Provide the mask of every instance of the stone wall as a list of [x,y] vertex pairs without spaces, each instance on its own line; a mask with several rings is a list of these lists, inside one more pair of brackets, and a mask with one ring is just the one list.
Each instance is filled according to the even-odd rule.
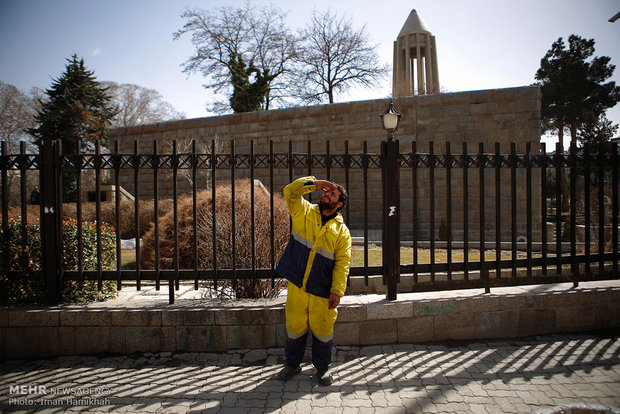
[[[386,301],[383,295],[345,296],[340,306],[334,336],[335,345],[366,345],[434,342],[448,340],[476,340],[523,337],[544,334],[578,332],[602,329],[616,329],[620,327],[620,281],[602,281],[598,282],[582,282],[578,288],[573,288],[571,283],[524,287],[494,288],[491,294],[481,295],[479,290],[399,294],[397,301]],[[283,347],[286,337],[284,303],[278,300],[265,303],[251,302],[189,306],[126,308],[115,306],[107,307],[96,304],[76,307],[0,310],[0,360],[46,357],[61,355],[130,354],[137,352],[214,352],[235,349]]]
[[[112,130],[111,139],[118,141],[121,153],[134,153],[134,141],[140,153],[153,153],[153,142],[158,141],[158,152],[171,152],[170,141],[196,138],[199,152],[211,153],[211,140],[216,140],[216,151],[230,154],[230,141],[234,141],[236,154],[249,154],[249,141],[254,141],[254,154],[268,153],[270,141],[276,153],[287,153],[291,144],[293,152],[308,153],[309,147],[313,154],[326,153],[328,144],[330,154],[344,154],[346,141],[350,154],[361,153],[365,141],[369,153],[380,153],[380,146],[386,135],[381,126],[378,114],[386,109],[388,101],[383,99],[335,104],[294,108],[193,119]],[[516,143],[517,152],[525,153],[526,143],[531,143],[533,153],[539,153],[540,127],[540,91],[537,86],[396,98],[395,105],[404,116],[396,135],[403,153],[412,151],[412,141],[417,141],[417,152],[427,152],[432,140],[435,154],[445,153],[446,142],[450,141],[452,154],[462,154],[464,142],[470,154],[476,154],[482,141],[486,153],[494,153],[494,143],[499,141],[502,153],[509,153],[511,141]],[[420,169],[418,173],[418,233],[420,239],[428,239],[430,232],[430,190],[428,169]],[[362,171],[351,170],[348,189],[352,199],[347,220],[354,234],[360,235],[363,221]],[[381,216],[381,171],[375,167],[368,173],[369,203],[369,227],[380,236]],[[463,184],[461,168],[454,168],[452,175],[453,200],[452,233],[455,240],[463,239]],[[401,173],[402,231],[405,238],[412,234],[412,185],[410,168],[403,168]],[[479,231],[478,170],[469,171],[469,237],[477,240]],[[485,214],[487,238],[495,237],[494,171],[485,172],[486,195]],[[510,240],[510,172],[506,170],[501,174],[502,216],[502,240]],[[436,232],[442,219],[446,220],[446,182],[444,169],[438,169],[435,174],[435,202]],[[517,176],[517,236],[526,235],[525,189],[525,171],[519,169]],[[540,239],[540,174],[535,170],[533,176],[533,195],[534,239]],[[140,176],[140,198],[153,197],[154,179],[152,171],[144,170]],[[170,197],[172,190],[170,175],[162,171],[158,180],[160,198]],[[280,191],[289,182],[289,169],[274,170],[274,191]],[[310,173],[324,179],[327,175],[326,168],[295,168],[293,178]],[[122,186],[134,195],[133,172],[125,172],[120,179]],[[330,179],[345,183],[343,168],[332,168]],[[267,185],[269,181],[269,169],[260,167],[255,175]],[[181,177],[177,180],[180,194],[187,193],[191,188],[188,181]],[[210,176],[204,173],[198,180],[199,190],[207,188]],[[216,181],[230,180],[230,172],[217,170]],[[236,178],[248,177],[248,169],[238,169]],[[179,153],[188,151],[187,146],[179,145]]]

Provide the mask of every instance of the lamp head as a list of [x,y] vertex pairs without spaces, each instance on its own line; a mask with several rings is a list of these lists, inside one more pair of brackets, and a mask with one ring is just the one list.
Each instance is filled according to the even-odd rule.
[[402,115],[395,110],[392,99],[389,105],[385,112],[380,114],[381,119],[383,128],[390,134],[394,132],[398,129],[399,123]]

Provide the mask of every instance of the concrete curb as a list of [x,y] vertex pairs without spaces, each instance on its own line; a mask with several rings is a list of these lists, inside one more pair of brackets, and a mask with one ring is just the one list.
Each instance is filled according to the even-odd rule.
[[[163,288],[155,294],[146,290],[126,293],[113,301],[79,306],[42,307],[23,309],[0,309],[0,360],[67,355],[128,354],[138,352],[220,352],[239,348],[253,349],[282,347],[285,340],[284,298],[256,301],[224,301],[199,299],[188,287],[173,306],[166,303],[167,291]],[[387,301],[383,295],[366,295],[344,296],[334,334],[336,344],[356,346],[403,343],[419,343],[449,340],[476,340],[524,337],[543,334],[577,332],[620,327],[620,281],[582,282],[576,289],[570,283],[502,288],[496,288],[488,295],[478,289],[438,292],[400,294],[397,301]]]

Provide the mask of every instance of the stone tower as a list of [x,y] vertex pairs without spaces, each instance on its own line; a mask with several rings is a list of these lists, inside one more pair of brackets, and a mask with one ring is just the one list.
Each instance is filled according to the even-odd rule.
[[416,95],[416,90],[418,95],[440,93],[435,36],[433,36],[415,10],[412,10],[394,43],[393,72],[393,97]]

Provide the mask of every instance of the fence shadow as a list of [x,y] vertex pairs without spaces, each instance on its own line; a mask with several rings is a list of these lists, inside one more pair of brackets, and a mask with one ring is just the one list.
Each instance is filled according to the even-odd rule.
[[[62,412],[80,399],[86,412],[101,410],[140,412],[223,412],[236,410],[274,412],[282,409],[305,412],[315,409],[339,411],[349,408],[382,408],[405,412],[440,412],[453,404],[460,404],[461,409],[474,410],[482,406],[502,411],[525,412],[566,403],[606,404],[610,406],[620,404],[620,334],[617,330],[600,335],[546,336],[526,340],[492,341],[480,343],[404,344],[364,347],[337,347],[334,352],[334,385],[327,387],[318,386],[312,377],[313,369],[306,363],[302,373],[286,383],[273,379],[283,364],[283,349],[229,351],[222,354],[211,353],[151,354],[116,357],[63,357],[33,361],[8,361],[0,369],[0,400],[4,411],[34,412],[43,406],[7,405],[8,398],[44,400],[50,412]],[[9,387],[18,385],[45,386],[45,394],[13,395]]]

